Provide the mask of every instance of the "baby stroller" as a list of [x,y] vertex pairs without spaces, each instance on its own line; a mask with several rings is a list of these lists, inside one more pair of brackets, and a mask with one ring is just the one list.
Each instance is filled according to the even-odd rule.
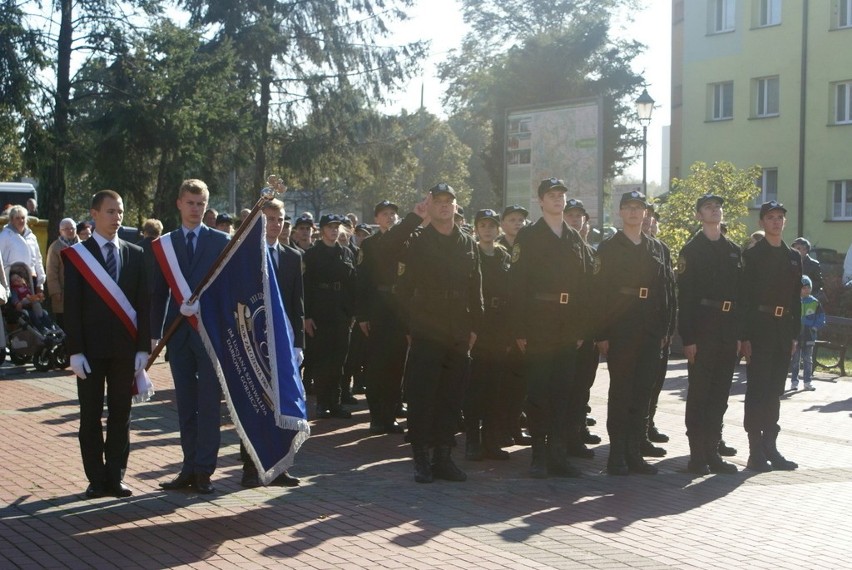
[[8,301],[1,309],[6,328],[6,348],[0,356],[0,364],[4,360],[7,353],[14,364],[21,365],[31,361],[37,371],[46,371],[55,368],[63,369],[69,367],[69,359],[64,345],[65,333],[55,324],[46,311],[42,311],[41,319],[36,319],[32,310],[19,310],[15,305],[15,293],[11,288],[12,275],[19,276],[28,287],[30,291],[34,291],[32,273],[29,267],[25,264],[19,262],[11,265],[9,269],[10,292]]

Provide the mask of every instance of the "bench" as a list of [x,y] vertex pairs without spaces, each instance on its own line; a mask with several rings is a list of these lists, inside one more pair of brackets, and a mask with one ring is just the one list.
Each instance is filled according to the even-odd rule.
[[[828,370],[838,369],[840,376],[846,376],[845,364],[847,345],[847,341],[852,331],[852,318],[830,316],[826,316],[826,328],[820,332],[828,337],[826,340],[817,340],[815,343],[813,356],[814,362],[814,366]],[[834,352],[838,358],[830,364],[820,364],[817,357],[820,350],[826,350]]]

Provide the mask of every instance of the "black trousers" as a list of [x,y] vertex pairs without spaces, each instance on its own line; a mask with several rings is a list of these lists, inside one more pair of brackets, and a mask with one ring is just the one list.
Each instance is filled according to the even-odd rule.
[[585,426],[586,409],[590,399],[591,388],[594,383],[599,362],[599,352],[593,340],[586,340],[578,350],[575,367],[575,379],[569,399],[569,428],[581,428]]
[[509,435],[515,435],[520,428],[520,419],[525,407],[527,389],[525,357],[513,340],[507,356],[506,376],[501,397],[501,415],[505,424],[505,429]]
[[776,327],[776,331],[771,329],[751,339],[752,355],[747,368],[747,384],[744,411],[744,426],[746,433],[779,430],[780,398],[783,393],[791,358],[792,340]]
[[662,339],[639,329],[624,326],[626,334],[610,338],[607,359],[610,376],[608,403],[607,430],[610,437],[622,437],[632,433],[637,436],[643,436],[647,427],[649,406],[654,385],[658,378],[659,363],[661,356],[660,344]]
[[[104,483],[115,484],[122,480],[121,471],[126,468],[129,455],[129,434],[132,388],[134,381],[134,358],[88,359],[91,370],[86,379],[77,378],[77,389],[80,406],[80,425],[78,434],[85,473],[90,483],[97,485]],[[105,387],[108,412],[105,439],[102,419],[104,404],[104,393]]]
[[664,384],[668,368],[668,364],[671,351],[669,343],[662,350],[660,356],[660,360],[658,364],[656,380],[652,388],[651,399],[649,405],[649,426],[654,425],[654,420],[658,404],[660,394]]
[[697,351],[694,363],[688,365],[688,388],[685,417],[688,438],[692,441],[707,443],[713,441],[717,442],[722,438],[723,420],[727,407],[732,379],[737,361],[737,339],[722,338],[718,335],[708,335],[696,340]]
[[403,327],[393,315],[386,315],[370,320],[370,333],[367,339],[367,348],[368,358],[365,373],[368,401],[371,423],[386,425],[392,424],[395,420],[396,412],[402,400],[402,383],[408,346]]
[[311,359],[311,368],[313,372],[317,405],[321,409],[329,409],[340,405],[341,390],[340,386],[343,369],[347,354],[349,339],[349,324],[344,320],[324,320],[317,322],[311,347],[313,353]]
[[500,428],[503,417],[501,405],[501,398],[505,390],[505,384],[509,376],[507,368],[507,347],[491,339],[480,337],[471,352],[472,357],[470,379],[465,392],[463,409],[465,422],[482,422],[483,428],[492,432]]
[[464,384],[470,363],[468,352],[468,339],[451,341],[413,337],[409,352],[406,368],[408,407],[407,421],[409,442],[413,445],[428,446],[454,445],[464,390]]
[[349,393],[353,385],[358,385],[359,381],[364,381],[361,377],[367,358],[368,340],[356,322],[351,328],[349,344],[344,370],[341,380],[341,391],[344,393]]
[[575,370],[577,354],[576,341],[563,339],[557,344],[550,340],[528,339],[526,354],[527,397],[526,410],[530,435],[537,438],[552,435],[565,436],[569,421],[567,410],[577,408],[570,400],[575,379]]

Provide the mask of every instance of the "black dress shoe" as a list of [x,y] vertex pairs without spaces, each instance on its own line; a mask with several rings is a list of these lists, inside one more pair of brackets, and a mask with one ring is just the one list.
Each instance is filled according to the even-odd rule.
[[401,434],[405,432],[405,428],[397,422],[395,421],[384,427],[386,433]]
[[195,486],[198,493],[203,494],[210,494],[214,493],[215,489],[210,480],[210,475],[201,473],[195,475]]
[[375,435],[379,435],[387,433],[387,432],[383,424],[371,422],[369,428],[369,433]]
[[177,477],[170,481],[160,483],[159,486],[165,490],[176,490],[189,488],[193,486],[195,482],[195,480],[192,474],[185,473],[181,472]]
[[107,496],[105,488],[101,485],[89,484],[85,492],[85,496],[90,499],[101,498]]
[[278,476],[270,483],[271,486],[292,487],[298,486],[300,483],[300,479],[292,476],[286,471],[285,471]]
[[316,414],[316,418],[319,419],[327,419],[332,417],[332,414],[330,410],[326,409],[317,408]]
[[116,483],[108,484],[106,488],[106,494],[113,497],[122,498],[133,496],[133,492],[124,482],[120,481]]
[[346,395],[341,397],[341,402],[342,404],[353,405],[357,405],[360,401],[353,396],[351,395]]

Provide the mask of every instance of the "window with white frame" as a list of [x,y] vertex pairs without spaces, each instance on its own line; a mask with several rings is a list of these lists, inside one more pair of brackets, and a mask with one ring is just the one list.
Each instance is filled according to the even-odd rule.
[[758,206],[768,201],[777,200],[778,198],[778,173],[777,168],[764,168],[762,171],[761,177],[757,182],[758,187],[759,185],[761,191],[759,196],[755,199],[755,205]]
[[761,27],[777,25],[781,23],[781,0],[759,0],[759,13],[758,22]]
[[836,0],[837,26],[839,28],[852,27],[852,0]]
[[834,122],[837,124],[845,124],[852,123],[852,81],[848,81],[834,84]]
[[710,0],[710,4],[711,12],[710,16],[711,20],[711,33],[720,33],[733,31],[735,28],[735,0]]
[[779,79],[776,75],[775,77],[762,78],[754,80],[755,103],[754,114],[757,117],[770,117],[779,115]]
[[708,92],[710,99],[710,119],[715,121],[720,120],[724,120],[733,118],[733,82],[722,82],[724,83],[710,84]]
[[831,182],[833,189],[832,219],[838,220],[843,219],[848,220],[852,220],[852,180],[841,180]]

